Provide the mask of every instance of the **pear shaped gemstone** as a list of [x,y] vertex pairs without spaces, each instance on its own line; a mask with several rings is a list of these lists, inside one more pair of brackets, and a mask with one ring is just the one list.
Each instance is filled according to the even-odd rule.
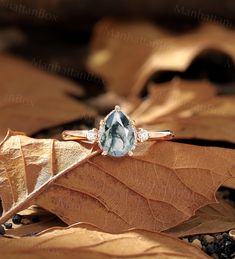
[[99,132],[99,142],[100,146],[108,155],[116,157],[120,157],[125,155],[134,148],[136,141],[136,135],[135,130],[131,122],[128,118],[122,111],[118,110],[114,110],[105,118],[104,122],[101,126]]

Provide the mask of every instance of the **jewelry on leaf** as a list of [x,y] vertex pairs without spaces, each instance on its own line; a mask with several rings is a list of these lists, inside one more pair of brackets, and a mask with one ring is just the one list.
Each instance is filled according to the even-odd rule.
[[174,136],[171,130],[166,130],[159,131],[155,130],[147,130],[140,128],[136,128],[134,122],[123,112],[121,110],[119,106],[115,106],[115,109],[108,114],[100,123],[99,129],[94,128],[90,130],[67,130],[62,133],[62,138],[65,140],[69,140],[86,141],[97,142],[99,146],[102,151],[102,155],[107,155],[115,157],[121,157],[127,155],[132,155],[135,148],[138,142],[164,140],[171,140]]

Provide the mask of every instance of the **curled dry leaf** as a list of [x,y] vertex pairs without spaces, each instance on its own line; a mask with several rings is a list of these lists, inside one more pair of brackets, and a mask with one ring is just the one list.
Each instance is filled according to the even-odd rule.
[[89,70],[100,75],[107,81],[107,86],[112,90],[122,95],[135,95],[140,93],[149,78],[156,72],[162,70],[171,70],[184,71],[190,64],[195,57],[203,51],[207,49],[217,49],[235,58],[235,35],[234,31],[226,29],[221,26],[213,24],[205,24],[198,29],[190,33],[176,36],[166,32],[154,25],[146,22],[131,22],[127,23],[110,20],[103,20],[97,24],[94,33],[91,45],[91,52],[87,64]]
[[8,56],[0,55],[0,82],[1,86],[0,105],[0,139],[2,139],[6,134],[8,128],[10,128],[26,132],[28,134],[34,133],[42,129],[47,128],[83,118],[89,116],[94,116],[95,112],[90,108],[80,102],[74,100],[68,95],[71,94],[78,96],[82,94],[82,90],[75,84],[64,79],[53,76],[39,70],[27,63]]
[[167,120],[173,120],[178,117],[182,114],[182,116],[187,117],[191,116],[195,113],[191,109],[195,108],[195,106],[200,108],[202,103],[206,103],[214,97],[216,92],[215,88],[209,83],[205,81],[193,82],[187,81],[183,81],[176,79],[171,82],[167,83],[158,84],[158,85],[152,83],[149,87],[149,97],[139,103],[139,105],[134,108],[133,111],[129,111],[130,117],[136,121],[137,126],[144,125],[152,124],[158,121]]
[[196,211],[196,215],[179,225],[173,228],[166,230],[165,233],[169,234],[176,237],[181,237],[193,235],[203,234],[207,234],[223,232],[228,231],[235,228],[235,208],[224,200],[220,200],[219,203],[214,204],[210,204]]
[[61,259],[71,257],[84,259],[91,258],[154,258],[175,258],[173,259],[199,258],[203,259],[209,257],[197,248],[177,239],[166,235],[148,232],[146,231],[130,231],[119,234],[111,234],[103,232],[96,228],[88,225],[81,225],[80,227],[56,230],[36,237],[25,237],[20,239],[14,239],[0,238],[1,253],[5,259],[14,258],[15,255],[19,259],[23,258],[26,259],[43,258],[47,259],[56,257]]
[[233,177],[225,181],[225,184],[224,182],[223,186],[233,189],[235,189],[235,171],[232,171],[232,175]]
[[132,228],[137,228],[155,231],[161,231],[173,227],[191,217],[197,209],[207,204],[215,202],[215,192],[222,183],[231,176],[231,172],[235,167],[235,151],[227,149],[195,146],[171,142],[147,142],[139,145],[133,157],[125,157],[118,159],[100,156],[99,152],[75,142],[63,142],[52,140],[37,140],[10,132],[0,146],[0,195],[4,209],[0,224],[8,219],[15,213],[33,204],[38,205],[55,214],[65,222],[69,224],[80,222],[86,222],[91,223],[108,232],[118,232]]
[[[216,92],[214,87],[209,82],[203,81],[194,82],[177,80],[171,81],[173,82],[156,85],[152,84],[149,88],[149,97],[138,105],[134,105],[134,109],[128,111],[131,118],[135,120],[137,125],[143,127],[150,129],[169,129],[173,130],[177,138],[192,138],[222,141],[226,141],[235,143],[235,96],[216,96]],[[127,106],[130,107],[129,102],[127,102]]]

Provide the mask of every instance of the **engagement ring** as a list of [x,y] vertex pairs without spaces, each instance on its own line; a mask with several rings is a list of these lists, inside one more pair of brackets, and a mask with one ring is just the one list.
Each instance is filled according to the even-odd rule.
[[101,120],[99,129],[95,128],[91,130],[67,130],[62,133],[62,138],[65,140],[71,140],[84,141],[97,142],[99,146],[102,151],[102,155],[107,155],[115,157],[121,157],[127,155],[133,155],[133,150],[135,149],[138,142],[164,140],[171,140],[174,136],[171,130],[166,130],[159,131],[155,130],[147,130],[140,128],[136,128],[135,122],[130,119],[124,112],[122,112],[119,106],[115,106],[115,109],[108,114],[103,120]]

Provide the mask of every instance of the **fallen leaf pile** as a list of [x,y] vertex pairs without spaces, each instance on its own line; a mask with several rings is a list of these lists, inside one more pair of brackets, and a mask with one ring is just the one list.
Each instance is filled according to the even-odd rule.
[[[153,76],[162,71],[177,71],[178,75],[187,70],[195,59],[206,50],[210,49],[222,52],[235,60],[235,32],[212,24],[205,24],[192,31],[178,35],[173,34],[149,22],[121,22],[105,19],[97,23],[92,37],[90,51],[86,64],[88,71],[98,75],[105,82],[106,92],[87,99],[83,90],[78,84],[41,71],[25,62],[5,54],[0,55],[0,81],[1,85],[0,110],[0,236],[1,255],[7,259],[22,258],[26,259],[49,258],[140,258],[209,258],[206,253],[215,257],[214,249],[209,250],[197,240],[191,244],[183,242],[180,237],[192,241],[195,235],[209,234],[212,240],[219,232],[227,243],[234,239],[235,219],[235,208],[232,202],[226,200],[218,190],[222,185],[235,190],[235,94],[220,95],[218,90],[220,86],[206,79],[199,78],[194,81],[177,76],[170,80],[159,83]],[[57,140],[57,135],[52,138],[33,138],[33,134],[56,127],[64,129],[68,123],[89,118],[99,121],[105,111],[117,104],[135,121],[137,127],[156,130],[172,129],[176,136],[175,141],[162,141],[138,143],[134,155],[120,158],[102,156],[97,144]]]

